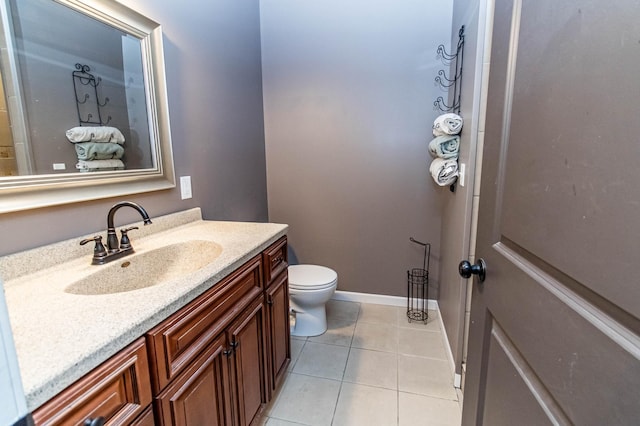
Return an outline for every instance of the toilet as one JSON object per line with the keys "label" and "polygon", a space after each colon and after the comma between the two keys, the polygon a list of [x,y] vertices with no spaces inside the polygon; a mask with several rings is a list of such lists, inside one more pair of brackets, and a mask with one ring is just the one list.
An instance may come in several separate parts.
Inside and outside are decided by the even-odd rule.
{"label": "toilet", "polygon": [[295,324],[291,326],[291,336],[316,336],[324,333],[327,329],[327,325],[325,305],[332,297],[337,287],[337,273],[331,269],[323,266],[305,264],[301,265],[292,265],[288,267],[290,306],[295,315]]}

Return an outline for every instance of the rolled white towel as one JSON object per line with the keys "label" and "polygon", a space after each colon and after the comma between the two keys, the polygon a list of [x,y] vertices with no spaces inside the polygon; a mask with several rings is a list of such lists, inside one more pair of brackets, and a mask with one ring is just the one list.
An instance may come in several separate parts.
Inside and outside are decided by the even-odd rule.
{"label": "rolled white towel", "polygon": [[458,174],[458,163],[456,159],[449,159],[437,158],[432,161],[429,169],[434,181],[440,186],[447,186],[452,184],[456,181]]}
{"label": "rolled white towel", "polygon": [[451,158],[457,158],[459,153],[460,138],[459,136],[446,135],[442,136],[438,136],[432,140],[429,144],[429,151],[432,156],[446,159]]}
{"label": "rolled white towel", "polygon": [[82,172],[93,171],[118,170],[123,170],[125,166],[121,159],[109,159],[107,160],[81,160],[76,164],[76,168]]}
{"label": "rolled white towel", "polygon": [[433,136],[456,135],[460,133],[462,129],[463,125],[463,119],[459,115],[452,113],[449,113],[438,116],[435,120],[433,126]]}
{"label": "rolled white towel", "polygon": [[69,141],[73,143],[84,142],[113,143],[123,144],[125,141],[123,134],[116,127],[101,126],[103,127],[75,127],[66,131],[66,135]]}

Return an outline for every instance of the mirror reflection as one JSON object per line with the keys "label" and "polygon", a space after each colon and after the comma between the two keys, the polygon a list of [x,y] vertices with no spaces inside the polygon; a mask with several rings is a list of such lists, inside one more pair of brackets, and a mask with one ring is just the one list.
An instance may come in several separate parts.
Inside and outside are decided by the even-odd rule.
{"label": "mirror reflection", "polygon": [[157,167],[145,80],[141,40],[136,36],[51,0],[9,0],[4,22],[2,46],[7,52],[0,62],[2,77],[2,93],[0,97],[0,176],[18,176],[149,169]]}

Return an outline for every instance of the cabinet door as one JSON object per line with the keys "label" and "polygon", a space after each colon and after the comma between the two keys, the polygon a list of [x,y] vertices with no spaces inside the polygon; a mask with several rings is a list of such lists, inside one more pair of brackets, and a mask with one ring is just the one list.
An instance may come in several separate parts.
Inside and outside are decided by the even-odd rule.
{"label": "cabinet door", "polygon": [[265,343],[265,317],[263,300],[262,296],[253,304],[228,328],[228,337],[233,353],[233,368],[232,372],[233,378],[235,416],[236,424],[242,426],[250,424],[259,413],[266,402],[266,394],[267,386],[264,351]]}
{"label": "cabinet door", "polygon": [[272,391],[277,387],[285,372],[291,357],[290,350],[290,333],[289,310],[288,276],[285,270],[267,290],[268,321],[269,343],[269,377]]}
{"label": "cabinet door", "polygon": [[201,355],[163,391],[157,400],[159,414],[162,425],[188,426],[200,426],[204,425],[223,426],[232,424],[229,382],[229,363],[231,352],[228,348],[225,334],[223,334],[209,345]]}

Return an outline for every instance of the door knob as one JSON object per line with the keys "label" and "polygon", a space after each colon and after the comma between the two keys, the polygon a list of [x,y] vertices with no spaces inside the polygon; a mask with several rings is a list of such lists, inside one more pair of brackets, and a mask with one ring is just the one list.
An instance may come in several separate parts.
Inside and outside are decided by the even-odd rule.
{"label": "door knob", "polygon": [[465,260],[461,261],[459,265],[459,274],[464,278],[469,278],[473,275],[478,275],[479,282],[484,282],[486,275],[486,262],[481,258],[476,261],[475,265],[471,265],[469,261]]}

